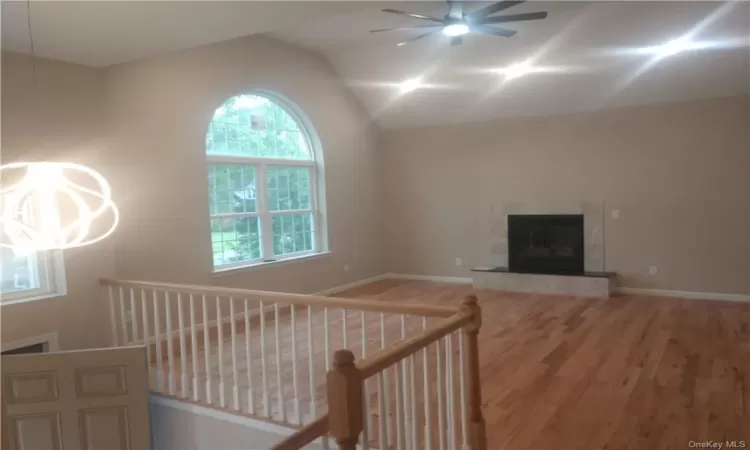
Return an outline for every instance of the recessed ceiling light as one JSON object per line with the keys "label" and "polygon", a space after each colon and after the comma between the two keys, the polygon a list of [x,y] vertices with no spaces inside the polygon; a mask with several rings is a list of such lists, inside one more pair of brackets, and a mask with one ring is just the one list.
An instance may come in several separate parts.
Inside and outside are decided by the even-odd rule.
{"label": "recessed ceiling light", "polygon": [[691,41],[690,39],[684,37],[668,41],[668,42],[662,45],[649,48],[652,53],[661,58],[665,58],[687,50],[695,50],[704,47],[704,45],[700,43]]}
{"label": "recessed ceiling light", "polygon": [[455,23],[445,26],[442,30],[443,34],[450,36],[460,36],[466,34],[470,31],[468,26],[463,23]]}
{"label": "recessed ceiling light", "polygon": [[664,57],[673,55],[682,51],[686,50],[688,47],[686,40],[682,39],[676,39],[668,42],[657,49],[658,54]]}
{"label": "recessed ceiling light", "polygon": [[400,93],[405,93],[413,91],[421,86],[421,82],[420,78],[415,78],[403,81],[399,86]]}
{"label": "recessed ceiling light", "polygon": [[526,61],[524,62],[518,63],[501,70],[500,73],[504,76],[506,80],[509,80],[520,77],[529,73],[535,71],[530,62]]}

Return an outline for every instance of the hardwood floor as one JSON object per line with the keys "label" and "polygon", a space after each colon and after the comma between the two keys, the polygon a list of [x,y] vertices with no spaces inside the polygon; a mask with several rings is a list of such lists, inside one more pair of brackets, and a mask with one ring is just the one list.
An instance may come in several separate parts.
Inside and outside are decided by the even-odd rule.
{"label": "hardwood floor", "polygon": [[[479,336],[483,405],[490,450],[563,449],[687,449],[691,441],[744,441],[750,449],[750,304],[633,296],[599,299],[488,292],[477,292],[483,312],[483,326]],[[405,302],[439,305],[458,305],[472,290],[469,286],[400,280],[384,280],[337,294],[341,297],[374,299],[386,302]],[[282,403],[288,418],[296,405],[295,394],[291,389],[291,330],[286,313],[281,321],[281,383],[284,387],[283,402],[270,398],[270,414],[278,420]],[[309,414],[308,353],[305,324],[307,309],[297,309],[297,364],[299,371],[301,416]],[[343,329],[361,330],[361,314],[350,311],[345,328],[340,311],[331,311],[329,327],[332,349],[344,347]],[[247,373],[249,367],[256,387],[263,372],[259,364],[244,364],[245,347],[240,338],[238,376],[244,390],[240,395],[240,407],[248,408]],[[325,402],[323,348],[314,348],[315,395],[319,410]],[[369,351],[380,346],[380,317],[372,312],[366,318]],[[268,336],[265,352],[270,355],[268,387],[272,392],[277,384],[274,340]],[[313,312],[313,342],[322,342],[325,329],[321,311]],[[398,338],[401,323],[396,315],[386,320],[387,342]],[[361,354],[361,338],[352,330],[346,343],[357,355]],[[229,380],[232,369],[225,329],[223,366]],[[252,362],[260,355],[257,326],[251,333]],[[214,338],[210,352],[212,380],[219,379]],[[421,319],[407,321],[408,333],[421,329]],[[203,377],[204,349],[199,347],[199,378]],[[259,392],[248,391],[256,406],[262,403]],[[228,406],[232,404],[232,392],[226,392]],[[244,335],[244,327],[238,325],[238,335]]]}
{"label": "hardwood floor", "polygon": [[[484,322],[480,334],[480,353],[483,401],[490,450],[567,449],[686,449],[691,441],[745,441],[750,448],[750,304],[726,302],[632,296],[596,299],[487,292],[478,292]],[[373,298],[385,301],[415,301],[438,304],[458,304],[471,290],[469,286],[387,280],[345,292],[339,296]]]}

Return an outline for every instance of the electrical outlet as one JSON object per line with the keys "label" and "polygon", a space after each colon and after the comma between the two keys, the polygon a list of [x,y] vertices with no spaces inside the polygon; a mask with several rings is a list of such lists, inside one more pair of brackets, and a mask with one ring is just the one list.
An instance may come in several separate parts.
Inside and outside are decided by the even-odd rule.
{"label": "electrical outlet", "polygon": [[620,217],[620,213],[619,210],[616,209],[611,211],[611,217],[614,219],[618,219]]}
{"label": "electrical outlet", "polygon": [[461,266],[462,264],[462,259],[460,258],[456,258],[456,266]]}
{"label": "electrical outlet", "polygon": [[652,275],[656,275],[658,272],[658,267],[656,266],[650,266],[649,269],[649,274]]}
{"label": "electrical outlet", "polygon": [[344,271],[347,272],[348,272],[350,267],[348,266],[350,265],[346,264],[344,266]]}

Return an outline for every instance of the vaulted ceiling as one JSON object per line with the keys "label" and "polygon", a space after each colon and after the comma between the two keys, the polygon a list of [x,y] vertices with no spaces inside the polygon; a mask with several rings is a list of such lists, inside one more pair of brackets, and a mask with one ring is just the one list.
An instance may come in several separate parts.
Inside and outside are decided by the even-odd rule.
{"label": "vaulted ceiling", "polygon": [[[159,54],[203,45],[295,25],[303,21],[349,13],[379,5],[356,2],[319,1],[153,1],[121,0],[107,1],[31,0],[30,4],[35,53],[39,56],[97,67],[101,67],[143,58]],[[27,22],[27,2],[20,0],[2,0],[2,49],[28,54],[29,42]]]}
{"label": "vaulted ceiling", "polygon": [[[467,35],[462,45],[452,47],[448,37],[438,34],[401,47],[395,45],[422,32],[418,30],[369,33],[371,29],[425,24],[421,20],[387,13],[374,9],[307,23],[270,33],[277,38],[314,49],[327,55],[343,78],[354,90],[377,121],[387,127],[419,126],[517,116],[546,115],[594,110],[601,108],[685,100],[749,93],[750,89],[750,3],[686,2],[679,1],[651,2],[624,1],[620,2],[542,2],[530,1],[502,12],[512,14],[548,10],[548,19],[508,24],[504,27],[519,31],[511,38]],[[647,49],[688,34],[704,48],[690,50],[660,59]],[[442,18],[448,8],[445,2],[400,2],[389,7]],[[507,80],[498,69],[528,60],[545,71]],[[419,77],[423,87],[404,93],[398,86],[402,81]],[[467,2],[465,10],[476,10],[489,2]]]}
{"label": "vaulted ceiling", "polygon": [[[381,12],[385,7],[442,17],[448,8],[446,2],[373,2],[351,1],[249,2],[31,1],[36,55],[100,67],[257,33],[268,33],[275,38],[322,53],[330,60],[345,83],[349,85],[376,121],[387,127],[431,125],[506,117],[559,114],[622,106],[697,99],[750,93],[750,2],[729,3],[674,1],[548,2],[528,1],[500,14],[548,11],[546,20],[507,24],[519,32],[511,38],[467,35],[462,45],[455,47],[440,33],[399,48],[396,44],[421,32],[408,30],[369,34],[370,29],[425,24],[418,19]],[[25,2],[2,1],[2,48],[28,53]],[[661,58],[649,49],[688,34],[700,47]],[[527,62],[538,71],[509,80],[501,70],[521,62]],[[465,2],[465,11],[477,10],[490,2]],[[416,89],[404,92],[402,81],[418,79]]]}

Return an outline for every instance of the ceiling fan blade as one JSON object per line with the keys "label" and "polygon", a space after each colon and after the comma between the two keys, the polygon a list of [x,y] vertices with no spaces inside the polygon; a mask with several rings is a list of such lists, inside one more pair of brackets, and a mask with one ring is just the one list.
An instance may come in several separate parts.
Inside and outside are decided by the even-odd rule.
{"label": "ceiling fan blade", "polygon": [[459,21],[463,19],[463,11],[462,2],[459,0],[447,0],[449,7],[448,17],[455,20],[459,20]]}
{"label": "ceiling fan blade", "polygon": [[433,25],[426,25],[406,27],[387,28],[381,29],[370,30],[371,33],[375,33],[387,31],[402,30],[420,29],[425,28],[433,28],[442,27],[442,25],[440,24],[437,24]]}
{"label": "ceiling fan blade", "polygon": [[507,0],[498,2],[476,11],[466,15],[469,20],[478,20],[522,3],[525,1],[514,1]]}
{"label": "ceiling fan blade", "polygon": [[427,20],[435,22],[442,23],[442,20],[440,19],[419,14],[409,13],[402,11],[391,9],[385,9],[381,11],[394,14],[403,15],[424,20]]}
{"label": "ceiling fan blade", "polygon": [[533,20],[543,19],[547,17],[547,12],[537,12],[535,13],[530,13],[511,15],[502,16],[494,17],[487,17],[478,22],[479,25],[491,24]]}
{"label": "ceiling fan blade", "polygon": [[402,42],[398,43],[397,46],[402,46],[413,42],[418,40],[436,33],[440,31],[441,30],[435,30],[433,31],[429,31],[425,33],[419,35]]}
{"label": "ceiling fan blade", "polygon": [[477,33],[507,37],[511,37],[518,32],[514,30],[505,29],[501,28],[496,28],[486,25],[474,25],[470,28],[472,32]]}
{"label": "ceiling fan blade", "polygon": [[451,44],[452,46],[456,46],[462,44],[463,40],[463,36],[454,36],[451,40]]}

